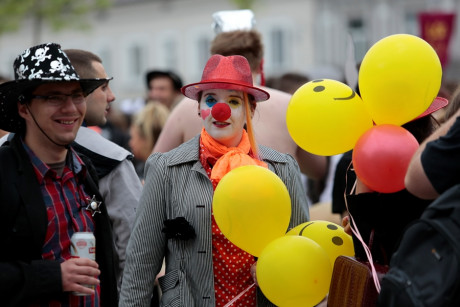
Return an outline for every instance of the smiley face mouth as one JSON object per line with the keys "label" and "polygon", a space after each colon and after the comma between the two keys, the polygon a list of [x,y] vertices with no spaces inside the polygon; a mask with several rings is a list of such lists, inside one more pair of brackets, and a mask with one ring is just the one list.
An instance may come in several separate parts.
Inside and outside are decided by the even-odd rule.
{"label": "smiley face mouth", "polygon": [[309,223],[303,227],[299,233],[299,235],[303,235],[302,234],[305,229],[306,228],[314,223],[312,222]]}
{"label": "smiley face mouth", "polygon": [[334,98],[334,100],[348,100],[354,98],[356,94],[355,91],[352,90],[352,94],[350,96],[341,98]]}

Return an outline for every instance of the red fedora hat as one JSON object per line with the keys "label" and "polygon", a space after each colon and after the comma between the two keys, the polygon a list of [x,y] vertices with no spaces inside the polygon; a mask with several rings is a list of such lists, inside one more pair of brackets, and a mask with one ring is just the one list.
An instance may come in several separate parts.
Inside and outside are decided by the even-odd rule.
{"label": "red fedora hat", "polygon": [[187,97],[198,101],[199,93],[208,89],[226,89],[242,91],[247,93],[253,96],[257,102],[266,100],[271,96],[265,91],[253,86],[253,82],[252,75],[249,64],[246,58],[238,55],[225,57],[217,54],[209,58],[203,72],[201,82],[187,85],[181,88],[182,93]]}

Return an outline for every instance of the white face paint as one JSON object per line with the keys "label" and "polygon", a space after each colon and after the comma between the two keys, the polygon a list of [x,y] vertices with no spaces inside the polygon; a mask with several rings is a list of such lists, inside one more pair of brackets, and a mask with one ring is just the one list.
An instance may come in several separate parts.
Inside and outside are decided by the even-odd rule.
{"label": "white face paint", "polygon": [[[201,99],[199,103],[199,107],[204,127],[209,135],[222,144],[228,147],[235,147],[239,144],[241,140],[246,119],[246,115],[243,92],[241,91],[218,89],[212,89],[203,91]],[[211,113],[212,109],[217,103],[225,103],[230,107],[231,113],[230,117],[223,121],[219,121],[213,118]]]}

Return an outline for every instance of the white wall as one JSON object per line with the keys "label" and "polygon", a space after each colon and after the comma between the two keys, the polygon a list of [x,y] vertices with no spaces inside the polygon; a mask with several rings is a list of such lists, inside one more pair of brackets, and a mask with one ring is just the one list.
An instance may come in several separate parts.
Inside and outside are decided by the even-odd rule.
{"label": "white wall", "polygon": [[[173,69],[183,77],[184,83],[196,82],[200,79],[203,66],[198,41],[209,41],[215,36],[211,28],[212,13],[222,10],[235,9],[228,0],[169,0],[167,1],[153,1],[115,6],[103,14],[95,14],[89,17],[93,28],[86,32],[67,30],[56,33],[48,31],[43,32],[42,42],[54,41],[61,44],[63,48],[80,48],[92,51],[102,56],[108,73],[114,76],[112,86],[119,100],[141,96],[145,94],[144,73],[151,68]],[[256,28],[263,34],[265,46],[265,67],[267,76],[278,75],[288,71],[308,73],[315,77],[341,78],[345,59],[349,20],[353,18],[362,19],[364,25],[362,46],[367,49],[380,38],[388,34],[407,32],[405,10],[415,12],[427,8],[426,1],[404,0],[258,0],[253,9],[256,19]],[[33,44],[31,25],[26,21],[20,31],[0,37],[0,74],[12,77],[12,62],[17,55]],[[453,61],[460,61],[458,25],[451,52]],[[277,31],[282,31],[282,47],[273,45],[272,36]],[[140,56],[137,63],[141,71],[134,71],[133,53]],[[280,50],[284,56],[281,62],[275,62],[275,56]],[[458,4],[450,6],[458,8]]]}

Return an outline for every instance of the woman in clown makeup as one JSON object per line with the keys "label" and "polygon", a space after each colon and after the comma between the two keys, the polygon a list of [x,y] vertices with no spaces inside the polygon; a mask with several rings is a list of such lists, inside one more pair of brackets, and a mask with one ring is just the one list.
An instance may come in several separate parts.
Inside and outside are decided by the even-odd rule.
{"label": "woman in clown makeup", "polygon": [[299,166],[293,157],[263,146],[257,146],[252,128],[251,120],[256,110],[257,103],[269,99],[269,93],[253,86],[251,71],[246,58],[239,56],[229,56],[213,55],[208,61],[204,69],[201,82],[187,85],[182,88],[183,95],[198,101],[197,111],[203,122],[203,130],[195,138],[166,153],[156,153],[150,156],[146,164],[144,189],[139,204],[136,220],[128,247],[119,306],[150,306],[155,277],[160,271],[164,257],[166,266],[165,275],[159,279],[162,294],[160,306],[224,306],[233,301],[232,306],[275,306],[266,299],[258,288],[250,286],[255,282],[255,269],[256,259],[230,242],[221,232],[212,215],[212,202],[214,190],[222,177],[234,168],[245,165],[258,165],[270,169],[284,182],[290,194],[292,206],[290,228],[309,220],[306,193],[301,182]]}

